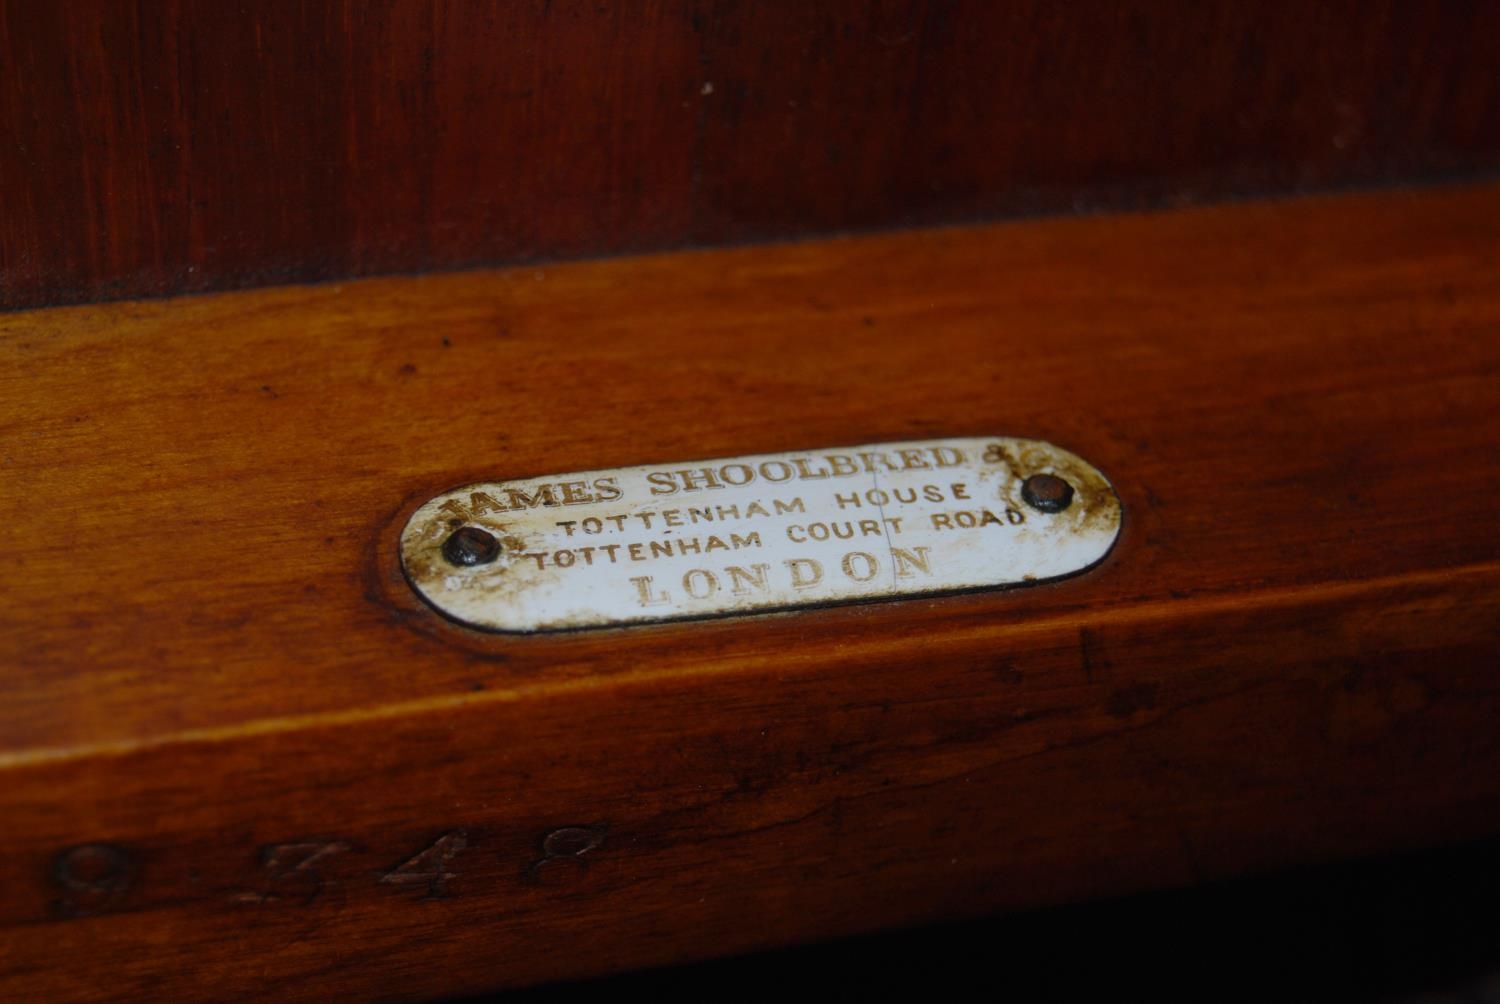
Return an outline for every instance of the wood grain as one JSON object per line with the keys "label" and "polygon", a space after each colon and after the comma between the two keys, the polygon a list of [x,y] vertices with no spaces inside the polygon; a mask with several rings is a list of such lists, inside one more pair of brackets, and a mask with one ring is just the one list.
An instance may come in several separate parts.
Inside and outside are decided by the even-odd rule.
{"label": "wood grain", "polygon": [[[1500,186],[908,233],[792,245],[48,310],[0,317],[0,995],[13,999],[429,997],[656,964],[889,926],[1037,905],[1500,831],[1500,523]],[[446,622],[414,598],[396,567],[395,536],[410,510],[440,489],[481,479],[918,437],[990,433],[1044,438],[1081,454],[1112,478],[1127,510],[1121,543],[1085,577],[1032,589],[551,636],[486,636]]]}
{"label": "wood grain", "polygon": [[514,262],[1000,215],[1183,202],[1230,195],[1491,171],[1500,165],[1500,6],[1369,0],[1242,2],[1052,4],[1038,0],[823,0],[813,3],[676,0],[660,3],[291,0],[245,7],[213,0],[149,2],[0,2],[0,306],[20,307],[484,263]]}

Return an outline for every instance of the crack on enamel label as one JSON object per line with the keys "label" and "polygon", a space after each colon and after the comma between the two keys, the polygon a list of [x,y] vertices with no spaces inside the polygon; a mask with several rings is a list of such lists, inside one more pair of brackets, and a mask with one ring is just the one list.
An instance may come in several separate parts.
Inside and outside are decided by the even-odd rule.
{"label": "crack on enamel label", "polygon": [[[1116,540],[1123,517],[1119,500],[1105,476],[1080,458],[1042,441],[977,436],[673,463],[477,483],[445,492],[420,506],[401,533],[401,562],[412,587],[438,611],[466,625],[490,631],[536,632],[742,614],[1029,584],[1076,574],[1101,561]],[[1043,511],[1022,489],[1027,480],[1041,474],[1065,480],[1072,498],[1060,512]]]}

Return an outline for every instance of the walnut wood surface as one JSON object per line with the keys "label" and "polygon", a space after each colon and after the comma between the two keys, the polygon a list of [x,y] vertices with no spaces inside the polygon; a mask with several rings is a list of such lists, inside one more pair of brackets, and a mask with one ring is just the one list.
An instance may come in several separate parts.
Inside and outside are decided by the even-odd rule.
{"label": "walnut wood surface", "polygon": [[604,4],[582,0],[293,0],[247,5],[214,0],[5,0],[0,7],[0,305],[18,307],[489,262],[510,262],[1005,214],[1178,202],[1216,196],[1495,170],[1500,161],[1500,5],[1369,0],[1195,0],[1191,3],[1018,0],[827,0],[771,3],[707,0]]}
{"label": "walnut wood surface", "polygon": [[[10,999],[423,997],[661,963],[886,926],[1118,892],[1500,831],[1500,186],[897,234],[870,238],[50,310],[0,317],[0,995]],[[412,597],[396,566],[395,534],[412,508],[441,489],[473,480],[917,437],[987,433],[1044,438],[1081,454],[1112,478],[1127,510],[1123,537],[1105,563],[1078,579],[1033,589],[531,638],[481,635],[449,624]]]}

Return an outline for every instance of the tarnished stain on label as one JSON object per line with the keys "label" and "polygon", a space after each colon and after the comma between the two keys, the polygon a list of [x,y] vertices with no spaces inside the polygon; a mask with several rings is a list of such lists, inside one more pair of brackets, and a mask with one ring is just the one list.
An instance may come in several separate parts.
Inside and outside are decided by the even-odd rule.
{"label": "tarnished stain on label", "polygon": [[488,631],[533,632],[716,616],[1027,584],[1076,574],[1104,558],[1118,535],[1123,512],[1105,476],[1080,458],[1044,442],[991,437],[930,440],[644,466],[473,484],[443,493],[419,507],[402,532],[401,559],[408,579],[424,600],[454,620]]}

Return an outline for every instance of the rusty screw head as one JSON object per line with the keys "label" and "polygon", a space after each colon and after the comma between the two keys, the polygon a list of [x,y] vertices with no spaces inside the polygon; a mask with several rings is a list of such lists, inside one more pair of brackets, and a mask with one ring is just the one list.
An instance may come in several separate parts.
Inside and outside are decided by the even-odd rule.
{"label": "rusty screw head", "polygon": [[1022,498],[1031,507],[1044,513],[1056,513],[1066,510],[1073,502],[1074,488],[1065,480],[1052,474],[1036,474],[1027,478],[1022,485]]}
{"label": "rusty screw head", "polygon": [[460,566],[474,566],[490,563],[499,556],[501,549],[499,541],[490,533],[482,528],[471,526],[464,526],[452,533],[442,545],[443,556],[451,563]]}

